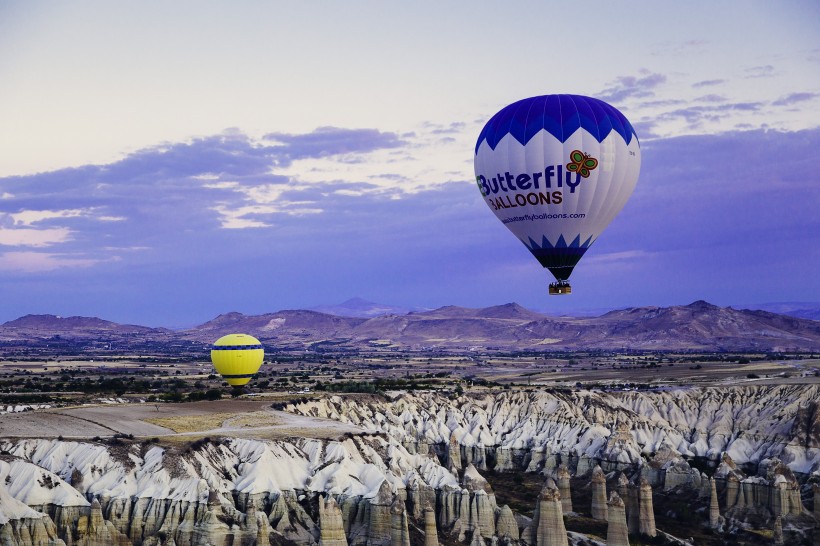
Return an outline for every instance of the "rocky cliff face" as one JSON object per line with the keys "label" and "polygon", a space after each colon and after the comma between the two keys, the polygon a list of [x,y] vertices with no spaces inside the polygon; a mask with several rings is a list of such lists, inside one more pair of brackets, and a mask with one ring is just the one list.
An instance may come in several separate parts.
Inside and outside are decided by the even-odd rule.
{"label": "rocky cliff face", "polygon": [[605,471],[642,464],[651,453],[666,455],[656,463],[653,476],[646,476],[653,484],[662,483],[670,489],[683,484],[698,485],[701,476],[682,465],[680,457],[705,457],[717,463],[724,451],[738,464],[753,463],[776,456],[793,471],[804,474],[820,471],[820,413],[816,408],[820,395],[820,386],[796,386],[681,389],[658,392],[525,392],[464,396],[454,402],[439,394],[403,395],[381,402],[334,397],[291,405],[288,410],[297,413],[340,420],[401,439],[405,445],[446,445],[450,467],[456,470],[472,462],[480,471],[488,468],[551,471],[563,461],[577,474],[587,474],[598,460]]}
{"label": "rocky cliff face", "polygon": [[[780,516],[787,542],[796,530],[814,527],[818,501],[812,498],[811,483],[820,483],[815,401],[820,394],[815,386],[668,391],[652,393],[557,392],[509,393],[460,398],[455,403],[437,394],[404,395],[384,400],[334,397],[290,406],[290,411],[354,422],[372,433],[331,441],[304,439],[273,441],[234,439],[196,442],[180,450],[144,443],[114,445],[50,440],[0,440],[0,539],[4,545],[133,545],[137,546],[315,544],[330,546],[407,546],[423,539],[428,544],[457,541],[478,546],[493,542],[535,546],[565,539],[563,493],[568,492],[570,475],[582,488],[592,482],[618,492],[619,502],[603,494],[596,500],[600,521],[613,520],[613,536],[623,537],[623,527],[651,536],[656,532],[652,504],[653,492],[682,491],[704,501],[703,524],[731,530],[763,520],[770,530]],[[481,474],[490,467],[549,474],[540,498],[534,500],[532,521],[497,503],[494,490]],[[715,459],[714,482],[688,465],[693,455]],[[586,514],[590,505],[575,507]]]}
{"label": "rocky cliff face", "polygon": [[[200,445],[182,453],[136,444],[115,450],[103,445],[41,440],[0,443],[4,459],[0,464],[0,506],[6,515],[2,531],[10,544],[126,545],[265,544],[282,542],[339,544],[349,532],[353,544],[391,542],[391,507],[396,499],[421,513],[424,495],[407,496],[408,487],[440,492],[444,503],[451,494],[460,498],[461,486],[456,478],[427,455],[410,454],[396,442],[376,435],[331,442],[300,440],[292,442],[267,442],[237,439]],[[339,533],[344,513],[346,526]],[[320,501],[320,492],[331,497]],[[381,512],[384,497],[389,498]]]}
{"label": "rocky cliff face", "polygon": [[628,533],[625,511],[625,505],[618,493],[613,491],[608,502],[608,521],[606,546],[629,546]]}

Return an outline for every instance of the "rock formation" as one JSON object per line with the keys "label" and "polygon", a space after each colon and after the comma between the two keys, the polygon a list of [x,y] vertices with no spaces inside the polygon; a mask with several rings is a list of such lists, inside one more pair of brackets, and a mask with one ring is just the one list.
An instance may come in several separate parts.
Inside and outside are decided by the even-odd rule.
{"label": "rock formation", "polygon": [[481,529],[475,529],[470,542],[470,546],[486,546],[485,542],[481,534]]}
{"label": "rock formation", "polygon": [[86,546],[131,546],[132,543],[129,538],[118,531],[110,521],[106,521],[103,517],[99,501],[95,498],[92,502],[89,514],[86,518],[82,518],[78,524],[76,532],[80,539],[79,544]]}
{"label": "rock formation", "polygon": [[813,493],[813,510],[814,516],[818,523],[818,527],[820,527],[820,484],[816,483],[812,485]]}
{"label": "rock formation", "polygon": [[784,540],[782,524],[782,520],[781,516],[777,516],[774,523],[773,530],[773,544],[776,546],[784,546]]}
{"label": "rock formation", "polygon": [[538,508],[538,522],[537,522],[535,546],[568,546],[568,538],[565,526],[563,520],[560,497],[557,487],[552,484],[552,487],[544,487],[539,495]]}
{"label": "rock formation", "polygon": [[499,447],[495,454],[496,458],[494,470],[497,471],[512,471],[517,469],[514,462],[513,455],[514,450],[508,447]]}
{"label": "rock formation", "polygon": [[12,546],[28,546],[29,544],[37,546],[65,546],[65,542],[58,537],[56,525],[49,516],[33,509],[12,497],[0,480],[0,544]]}
{"label": "rock formation", "polygon": [[629,483],[629,479],[622,471],[618,476],[616,487],[617,492],[622,501],[625,505],[625,515],[626,513],[628,531],[630,534],[637,533],[639,528],[639,521],[638,498],[637,489]]}
{"label": "rock formation", "polygon": [[633,484],[629,484],[628,489],[628,494],[626,504],[628,528],[630,534],[635,534],[639,533],[640,527],[639,487]]}
{"label": "rock formation", "polygon": [[410,541],[407,518],[407,514],[403,503],[400,498],[396,496],[390,508],[391,518],[391,537],[390,546],[410,546]]}
{"label": "rock formation", "polygon": [[[496,506],[495,494],[478,472],[486,464],[518,471],[526,468],[556,476],[562,515],[571,505],[558,462],[567,463],[575,476],[590,475],[602,485],[603,499],[596,500],[599,521],[609,520],[606,498],[605,476],[596,461],[606,470],[625,464],[637,446],[642,453],[657,453],[640,474],[658,487],[692,487],[710,504],[709,523],[714,523],[713,494],[726,497],[725,517],[737,520],[727,527],[754,526],[764,519],[769,530],[778,514],[789,536],[805,535],[810,516],[801,508],[799,483],[807,494],[806,476],[820,475],[820,463],[814,443],[817,410],[798,412],[820,398],[820,386],[798,386],[695,389],[667,392],[513,392],[480,394],[460,398],[457,405],[439,393],[406,394],[388,399],[336,396],[291,404],[288,411],[354,423],[375,433],[333,441],[301,439],[267,441],[233,438],[180,447],[125,441],[114,447],[103,442],[73,442],[39,439],[0,439],[0,488],[33,513],[10,517],[3,502],[0,511],[9,519],[0,526],[0,543],[33,536],[41,543],[120,542],[122,538],[144,546],[190,546],[200,540],[213,544],[330,543],[324,525],[338,516],[350,546],[386,546],[394,541],[394,530],[405,542],[403,526],[394,527],[391,509],[396,498],[404,507],[402,521],[422,522],[429,504],[438,510],[437,533],[487,543],[517,540],[535,546],[551,517],[540,499],[532,523],[522,516],[517,524],[510,509]],[[651,498],[619,475],[616,489],[625,507],[628,528],[636,532],[650,530]],[[712,482],[692,470],[680,455],[710,459],[722,451],[727,452]],[[447,470],[448,463],[465,467],[463,482]],[[334,518],[321,514],[320,497],[324,497],[324,511],[338,501]],[[820,517],[820,491],[814,493],[814,514]],[[756,476],[746,477],[738,468],[758,468]],[[630,467],[628,474],[635,483],[637,467]]]}
{"label": "rock formation", "polygon": [[[435,506],[437,495],[435,488],[426,483],[420,476],[412,475],[408,480],[406,490],[408,509],[413,519],[423,519],[423,510],[430,505]],[[438,461],[433,454],[433,460]]]}
{"label": "rock formation", "polygon": [[740,489],[740,484],[739,480],[735,474],[729,474],[726,479],[726,483],[725,504],[727,512],[738,504]]}
{"label": "rock formation", "polygon": [[375,545],[385,545],[392,544],[393,536],[393,518],[391,509],[393,505],[394,495],[386,479],[382,483],[376,496],[370,500],[369,519],[367,533],[367,543]]}
{"label": "rock formation", "polygon": [[[659,452],[670,446],[672,466],[666,469],[670,474],[668,483],[649,481],[663,487],[700,479],[700,475],[683,465],[676,455],[711,457],[713,453],[729,452],[745,458],[740,463],[757,463],[764,457],[779,457],[796,471],[805,461],[817,461],[812,453],[815,434],[806,431],[816,429],[817,410],[810,416],[806,408],[820,398],[820,385],[784,385],[775,387],[748,387],[678,390],[666,392],[629,392],[591,393],[587,391],[562,394],[538,392],[508,392],[460,398],[457,405],[441,394],[407,394],[394,400],[376,403],[336,397],[289,405],[288,411],[309,415],[334,418],[372,430],[378,430],[403,439],[414,431],[426,441],[443,446],[446,457],[448,445],[452,452],[448,460],[457,465],[456,446],[480,468],[478,460],[491,458],[493,450],[505,468],[516,464],[520,470],[537,471],[548,468],[559,452],[578,454],[576,476],[584,475],[590,460],[600,460],[606,470],[629,459],[633,465],[641,462],[640,453]],[[408,407],[413,409],[413,426],[408,429],[402,416]],[[650,421],[636,420],[635,415],[653,415]],[[741,429],[745,432],[742,436],[733,435],[732,431]],[[812,469],[803,469],[799,472],[818,470],[815,462]],[[439,427],[445,415],[448,426]]]}
{"label": "rock formation", "polygon": [[623,500],[627,498],[629,481],[628,477],[622,472],[620,472],[617,479],[616,490],[621,498]]}
{"label": "rock formation", "polygon": [[232,534],[231,528],[226,522],[228,518],[224,514],[217,491],[211,491],[208,498],[207,507],[202,517],[195,522],[191,536],[191,544],[212,544],[215,546],[228,546],[232,541],[228,542]]}
{"label": "rock formation", "polygon": [[275,499],[271,506],[268,521],[275,534],[295,542],[314,542],[314,531],[317,526],[299,503],[297,494],[293,491],[282,491]]}
{"label": "rock formation", "polygon": [[800,485],[795,475],[788,466],[777,458],[764,459],[758,467],[757,476],[746,477],[733,463],[728,455],[724,455],[723,461],[715,473],[716,478],[724,478],[726,482],[726,518],[742,520],[749,514],[756,514],[762,509],[774,516],[800,516],[804,511],[800,494]]}
{"label": "rock formation", "polygon": [[501,540],[506,542],[519,540],[519,531],[518,524],[512,511],[508,505],[503,505],[499,510],[496,522],[496,534]]}
{"label": "rock formation", "polygon": [[423,513],[424,515],[424,531],[425,535],[424,546],[439,546],[436,521],[435,516],[435,511],[429,504],[425,506]]}
{"label": "rock formation", "polygon": [[639,532],[644,535],[651,537],[655,537],[657,533],[656,529],[653,504],[652,489],[648,482],[642,478],[640,483],[639,494],[639,508],[640,512],[639,521]]}
{"label": "rock formation", "polygon": [[447,467],[451,472],[456,473],[462,469],[461,455],[460,446],[455,432],[452,432],[449,436],[447,456]]}
{"label": "rock formation", "polygon": [[558,467],[556,478],[557,486],[561,496],[562,508],[564,515],[573,511],[572,505],[570,483],[570,474],[566,464],[562,464]]}
{"label": "rock formation", "polygon": [[[125,536],[128,544],[189,546],[200,543],[223,544],[317,543],[321,538],[319,511],[312,515],[309,505],[318,506],[320,494],[331,507],[330,495],[339,499],[345,532],[352,543],[388,544],[391,540],[390,506],[395,491],[409,509],[440,496],[444,505],[451,502],[460,506],[464,496],[465,514],[469,515],[471,496],[446,469],[425,454],[411,454],[400,444],[382,435],[353,437],[337,441],[302,439],[275,441],[232,439],[201,443],[187,450],[128,442],[114,450],[101,443],[48,440],[0,440],[0,484],[6,487],[9,502],[0,502],[0,512],[9,514],[8,506],[30,504],[36,509],[28,516],[11,517],[1,531],[7,537],[36,530],[44,537],[56,527],[56,538],[76,546],[79,542],[121,544]],[[475,512],[486,511],[494,527],[495,497],[484,493],[485,504],[478,503]]]}
{"label": "rock formation", "polygon": [[349,546],[346,538],[342,513],[335,499],[331,496],[319,496],[319,519],[320,531],[319,546]]}
{"label": "rock formation", "polygon": [[591,514],[593,519],[607,521],[607,505],[606,482],[606,478],[600,466],[597,464],[592,473],[591,482],[592,491]]}
{"label": "rock formation", "polygon": [[710,478],[710,486],[711,488],[709,510],[709,526],[713,529],[718,528],[720,521],[720,516],[718,499],[716,487],[716,482],[714,478]]}
{"label": "rock formation", "polygon": [[631,433],[631,426],[627,421],[622,421],[617,424],[611,434],[610,434],[604,447],[598,455],[609,472],[615,470],[636,464],[641,458],[641,450],[635,441]]}
{"label": "rock formation", "polygon": [[751,502],[756,505],[762,505],[768,508],[775,516],[786,515],[799,515],[803,512],[803,508],[800,493],[800,487],[795,475],[790,468],[777,458],[763,460],[758,468],[758,476],[764,479],[770,487],[770,491],[761,491],[758,487],[754,487]]}
{"label": "rock formation", "polygon": [[629,546],[628,533],[625,509],[625,504],[616,491],[612,491],[608,504],[608,522],[606,542],[607,546]]}
{"label": "rock formation", "polygon": [[680,454],[668,445],[663,445],[656,453],[648,463],[641,468],[641,476],[647,479],[651,485],[661,486],[664,491],[669,491],[680,487],[696,489],[701,488],[701,475],[699,471],[692,468]]}
{"label": "rock formation", "polygon": [[463,485],[468,494],[462,499],[469,502],[466,510],[461,510],[459,516],[465,522],[468,531],[479,529],[482,536],[491,538],[495,533],[495,512],[497,507],[494,493],[490,485],[484,477],[480,475],[475,467],[471,464],[464,470]]}

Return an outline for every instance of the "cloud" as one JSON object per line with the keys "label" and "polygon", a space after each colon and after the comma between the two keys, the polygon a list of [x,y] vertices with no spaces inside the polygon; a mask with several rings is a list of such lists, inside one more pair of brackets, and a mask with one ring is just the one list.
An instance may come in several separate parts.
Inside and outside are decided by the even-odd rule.
{"label": "cloud", "polygon": [[0,271],[24,273],[42,273],[67,268],[85,268],[90,267],[98,263],[98,260],[73,257],[59,254],[34,252],[6,252],[0,254]]}
{"label": "cloud", "polygon": [[606,253],[594,255],[584,261],[584,265],[597,266],[608,268],[618,265],[623,265],[630,266],[639,260],[644,260],[651,257],[655,257],[656,253],[650,252],[643,250],[626,250],[622,251]]}
{"label": "cloud", "polygon": [[697,40],[693,39],[679,42],[665,42],[657,45],[652,53],[653,56],[667,57],[685,55],[691,55],[699,50],[703,50],[710,42],[703,40]]}
{"label": "cloud", "polygon": [[725,84],[727,80],[721,79],[712,79],[708,80],[704,80],[694,83],[693,86],[694,88],[707,87],[711,87]]}
{"label": "cloud", "polygon": [[810,101],[820,97],[820,93],[806,92],[801,92],[797,93],[792,93],[772,102],[773,105],[778,106],[789,106]]}
{"label": "cloud", "polygon": [[695,98],[695,101],[699,102],[716,103],[725,103],[729,101],[725,96],[721,95],[713,94],[708,94],[710,95],[705,95]]}
{"label": "cloud", "polygon": [[63,243],[71,239],[71,231],[66,228],[40,229],[22,228],[14,228],[12,229],[0,227],[0,246],[19,246],[42,247]]}
{"label": "cloud", "polygon": [[[265,311],[339,300],[339,294],[362,295],[376,301],[430,305],[463,301],[474,304],[516,301],[538,308],[548,277],[524,248],[495,218],[474,187],[469,159],[454,161],[472,142],[460,142],[445,150],[433,145],[432,125],[417,132],[403,147],[367,151],[367,161],[354,165],[336,161],[337,156],[282,160],[272,149],[261,162],[256,140],[238,134],[212,139],[200,151],[234,159],[195,165],[194,142],[141,151],[116,163],[0,180],[15,196],[3,206],[24,213],[18,226],[8,213],[0,222],[0,244],[18,247],[0,257],[0,289],[25,313],[28,302],[9,288],[26,279],[48,278],[26,293],[51,301],[66,301],[66,285],[80,306],[105,288],[112,295],[110,304],[132,309],[174,307],[194,315],[238,309]],[[574,275],[584,289],[573,296],[580,305],[592,305],[581,298],[613,298],[605,286],[623,286],[622,299],[674,293],[710,299],[707,289],[725,298],[739,290],[724,278],[755,288],[782,276],[816,292],[817,239],[820,227],[814,204],[820,201],[816,178],[820,129],[792,132],[758,130],[646,140],[640,128],[643,163],[640,182],[625,209],[590,249]],[[718,115],[732,103],[702,102],[691,112],[693,123]],[[416,161],[419,154],[437,161]],[[170,157],[181,149],[179,162]]]}
{"label": "cloud", "polygon": [[309,158],[317,158],[340,155],[369,153],[378,150],[394,148],[407,144],[393,132],[382,132],[375,129],[344,129],[333,127],[321,127],[308,134],[268,133],[262,138],[266,141],[273,142],[280,145],[275,147],[278,155],[289,160]]}
{"label": "cloud", "polygon": [[707,127],[719,127],[718,132],[724,132],[728,129],[732,129],[730,122],[748,114],[763,112],[768,105],[764,102],[730,102],[717,95],[710,95],[697,100],[704,105],[694,103],[685,107],[659,111],[651,119],[644,121],[644,126],[652,136],[661,134],[658,128],[669,122],[675,122],[684,121],[687,131],[705,131]]}
{"label": "cloud", "polygon": [[[369,166],[357,158],[380,152],[389,153],[409,143],[395,134],[371,129],[345,129],[325,127],[306,134],[269,133],[263,140],[255,140],[233,129],[222,134],[179,143],[165,143],[140,150],[112,164],[87,166],[27,176],[7,177],[2,180],[8,207],[18,207],[18,211],[0,218],[0,245],[37,247],[61,245],[60,252],[90,255],[103,262],[108,258],[104,248],[138,246],[149,247],[161,253],[172,253],[180,238],[193,238],[192,231],[205,235],[219,229],[265,229],[277,226],[276,217],[301,217],[321,214],[324,209],[320,202],[342,189],[358,193],[383,190],[365,180],[373,175],[361,171]],[[344,162],[355,179],[329,183],[321,174],[316,180],[299,180],[299,173],[310,172],[309,160],[330,162],[336,172]],[[288,172],[294,161],[301,162],[298,169]]]}
{"label": "cloud", "polygon": [[446,125],[427,123],[423,124],[430,134],[437,135],[444,135],[461,134],[467,127],[466,123],[462,122],[453,122]]}
{"label": "cloud", "polygon": [[665,75],[651,72],[643,70],[640,76],[623,76],[618,78],[607,88],[595,95],[607,102],[620,103],[628,99],[652,97],[654,94],[654,88],[666,82],[667,78]]}
{"label": "cloud", "polygon": [[73,209],[65,210],[26,210],[15,213],[8,214],[15,226],[31,226],[36,223],[54,219],[71,218],[75,218],[90,215],[91,210]]}
{"label": "cloud", "polygon": [[[811,125],[812,118],[799,110],[806,108],[820,96],[815,90],[798,90],[773,100],[760,100],[756,88],[748,88],[740,95],[735,87],[738,81],[751,78],[764,78],[776,75],[772,64],[741,69],[741,80],[712,79],[699,81],[691,85],[691,92],[686,92],[686,83],[679,81],[683,75],[672,73],[669,77],[642,69],[638,74],[616,78],[599,96],[623,109],[634,126],[642,128],[638,135],[643,139],[650,139],[696,133],[704,134],[763,128],[787,128],[790,120],[800,119],[802,126]],[[669,94],[674,84],[679,84],[673,95]],[[716,92],[701,93],[703,90],[720,90]]]}
{"label": "cloud", "polygon": [[775,76],[775,68],[771,65],[762,65],[745,69],[744,73],[746,78],[767,78]]}

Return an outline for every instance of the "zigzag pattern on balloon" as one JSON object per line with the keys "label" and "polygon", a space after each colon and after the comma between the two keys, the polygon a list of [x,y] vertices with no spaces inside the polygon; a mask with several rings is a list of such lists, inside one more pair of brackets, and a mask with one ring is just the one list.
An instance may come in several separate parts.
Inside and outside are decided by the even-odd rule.
{"label": "zigzag pattern on balloon", "polygon": [[494,150],[498,144],[508,133],[525,146],[535,135],[544,130],[563,143],[582,127],[600,143],[613,131],[620,135],[628,145],[632,139],[637,137],[633,127],[623,114],[605,102],[589,97],[565,94],[531,97],[511,104],[500,111],[488,121],[478,138],[475,149],[476,154],[482,142],[486,141],[490,148]]}
{"label": "zigzag pattern on balloon", "polygon": [[529,242],[522,241],[542,266],[547,268],[555,275],[557,279],[564,280],[568,279],[573,269],[592,243],[593,235],[581,244],[580,234],[575,237],[569,245],[562,234],[553,246],[544,235],[540,245],[529,236]]}
{"label": "zigzag pattern on balloon", "polygon": [[542,236],[542,242],[540,245],[529,236],[529,243],[522,241],[530,250],[551,249],[549,250],[556,249],[566,248],[573,249],[582,249],[586,250],[592,243],[593,236],[591,236],[583,243],[580,242],[580,234],[575,237],[569,245],[567,243],[562,233],[554,245],[550,243],[546,236]]}

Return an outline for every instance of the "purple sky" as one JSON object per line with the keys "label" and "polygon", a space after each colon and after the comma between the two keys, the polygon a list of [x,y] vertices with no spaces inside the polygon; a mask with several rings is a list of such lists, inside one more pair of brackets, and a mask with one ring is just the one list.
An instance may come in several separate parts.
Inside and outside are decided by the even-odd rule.
{"label": "purple sky", "polygon": [[[789,301],[820,301],[820,38],[815,25],[820,8],[808,0],[775,7],[765,2],[700,3],[678,7],[645,1],[629,13],[609,2],[596,2],[580,42],[577,29],[557,24],[547,40],[535,22],[571,20],[576,7],[534,7],[526,19],[507,17],[519,7],[477,2],[469,12],[445,7],[434,17],[420,6],[348,10],[330,2],[319,19],[308,6],[250,2],[240,10],[194,4],[120,6],[92,0],[75,8],[13,1],[0,8],[0,132],[0,323],[30,313],[95,316],[117,321],[162,326],[196,325],[228,310],[252,314],[342,302],[352,296],[403,307],[487,306],[513,302],[548,313],[633,306],[686,304],[701,298],[723,306]],[[489,211],[473,181],[473,147],[482,125],[502,106],[526,96],[559,92],[591,95],[612,103],[630,119],[640,136],[643,163],[637,188],[627,206],[590,249],[572,275],[572,296],[547,297],[550,275]],[[405,36],[409,27],[425,30],[425,41]]]}
{"label": "purple sky", "polygon": [[[268,174],[268,168],[305,157],[332,156],[339,151],[365,157],[375,150],[407,147],[400,136],[375,130],[325,129],[304,135],[277,135],[277,146],[258,146],[239,133],[141,151],[114,163],[2,179],[3,187],[20,210],[41,211],[38,218],[7,217],[3,242],[7,246],[0,284],[4,292],[3,321],[28,313],[82,314],[148,324],[191,324],[231,310],[255,313],[339,302],[354,296],[394,305],[435,307],[447,304],[485,306],[514,301],[531,308],[559,312],[583,308],[682,304],[701,298],[720,304],[820,300],[820,213],[820,185],[817,178],[820,129],[786,132],[760,130],[651,140],[642,144],[644,161],[639,185],[622,213],[591,248],[573,275],[574,295],[567,297],[546,297],[547,274],[512,235],[493,217],[470,179],[447,181],[420,192],[367,192],[368,183],[328,182],[322,191],[304,186],[287,176]],[[310,214],[284,214],[277,208],[258,207],[234,186],[220,187],[219,180],[229,180],[248,190],[273,184],[283,208],[321,210]],[[45,240],[16,248],[10,237],[37,232]],[[259,227],[224,228],[242,210],[241,220]],[[219,181],[200,177],[218,171]],[[364,190],[350,195],[338,190]]]}

